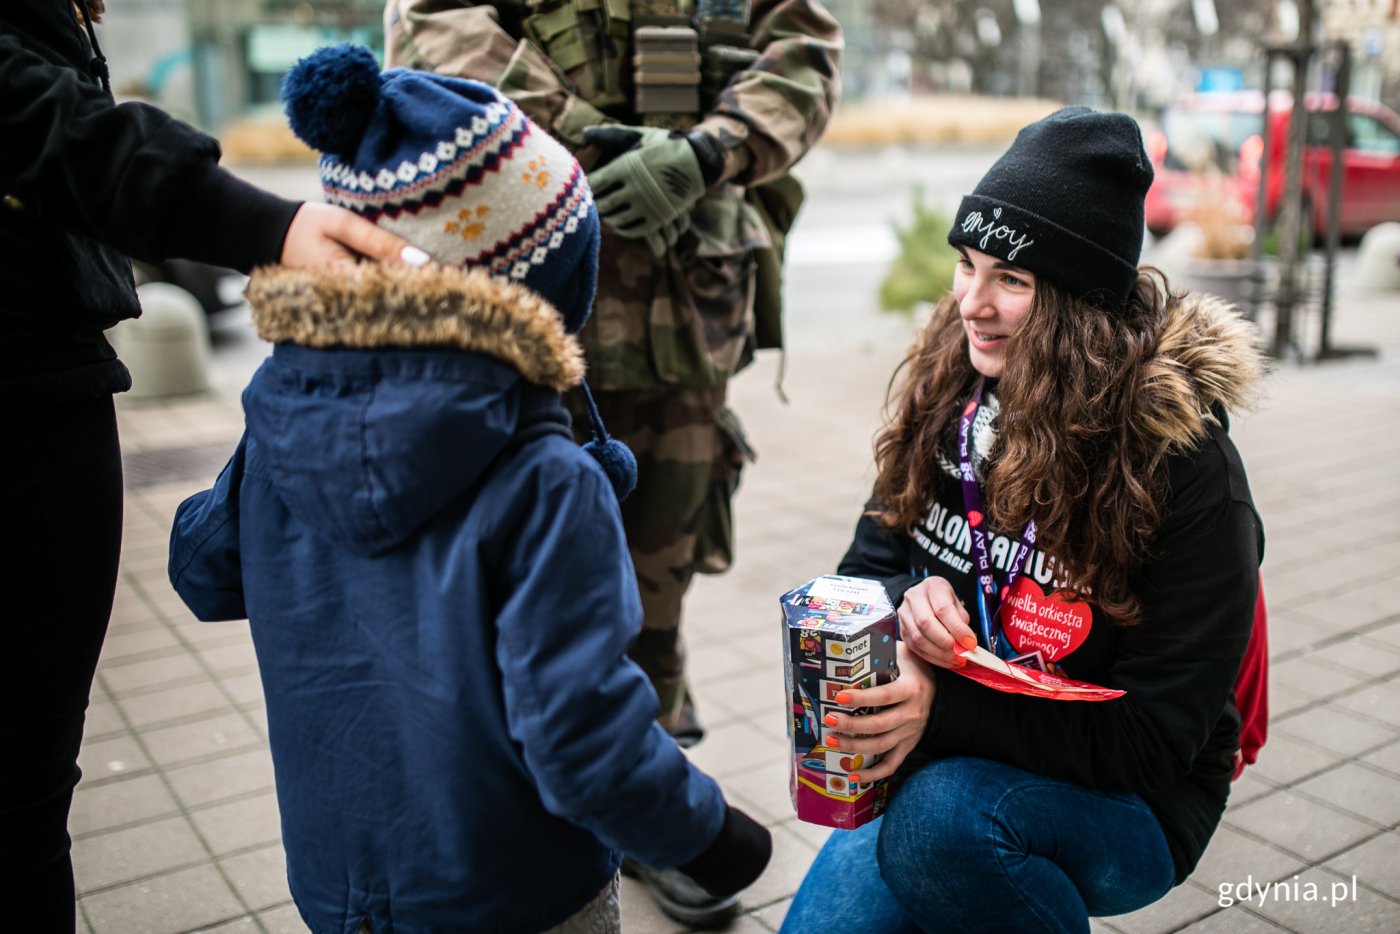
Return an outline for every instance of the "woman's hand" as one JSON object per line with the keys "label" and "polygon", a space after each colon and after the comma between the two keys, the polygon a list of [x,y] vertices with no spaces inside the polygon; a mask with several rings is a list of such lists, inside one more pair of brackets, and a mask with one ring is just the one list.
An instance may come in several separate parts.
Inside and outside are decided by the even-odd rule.
{"label": "woman's hand", "polygon": [[284,239],[281,261],[284,265],[302,268],[319,268],[354,264],[360,257],[387,262],[399,262],[412,266],[422,266],[430,260],[428,254],[346,209],[328,204],[305,203],[296,212]]}
{"label": "woman's hand", "polygon": [[969,650],[977,645],[977,637],[969,625],[970,618],[948,581],[939,577],[928,577],[909,589],[905,594],[898,612],[902,640],[922,659],[943,668],[962,668],[966,663],[955,650],[958,646]]}
{"label": "woman's hand", "polygon": [[862,716],[839,713],[824,716],[822,733],[825,744],[853,757],[884,754],[884,758],[875,766],[854,768],[848,779],[854,784],[875,781],[893,774],[922,737],[931,711],[935,688],[934,676],[924,661],[916,656],[903,641],[896,647],[900,676],[892,682],[867,689],[847,689],[836,696],[837,702],[848,708],[883,707],[879,712]]}

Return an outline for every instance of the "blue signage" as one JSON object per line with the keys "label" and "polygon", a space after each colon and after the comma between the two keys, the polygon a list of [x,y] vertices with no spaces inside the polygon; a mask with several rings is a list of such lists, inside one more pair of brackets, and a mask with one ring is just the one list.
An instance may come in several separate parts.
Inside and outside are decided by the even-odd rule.
{"label": "blue signage", "polygon": [[1243,90],[1245,86],[1243,69],[1234,67],[1209,67],[1200,69],[1197,91],[1236,91]]}

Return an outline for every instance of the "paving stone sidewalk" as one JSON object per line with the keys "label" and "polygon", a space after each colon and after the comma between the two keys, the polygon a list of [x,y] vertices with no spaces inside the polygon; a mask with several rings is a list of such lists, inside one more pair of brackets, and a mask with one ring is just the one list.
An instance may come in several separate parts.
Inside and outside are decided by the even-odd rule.
{"label": "paving stone sidewalk", "polygon": [[[1344,298],[1334,328],[1339,343],[1374,344],[1380,359],[1279,368],[1258,411],[1233,425],[1269,535],[1265,579],[1271,612],[1273,733],[1260,761],[1236,785],[1223,825],[1193,878],[1145,912],[1094,922],[1102,932],[1400,931],[1400,579],[1400,303],[1392,296]],[[193,620],[165,581],[166,542],[171,515],[182,498],[209,483],[242,429],[235,386],[203,396],[159,403],[120,399],[119,412],[129,478],[123,559],[115,611],[95,682],[71,824],[82,929],[95,934],[304,931],[286,888],[263,702],[246,623],[201,624]],[[870,443],[885,389],[910,328],[887,325],[798,348],[788,357],[785,406],[773,391],[778,361],[766,358],[734,383],[733,398],[762,457],[745,478],[737,505],[738,561],[732,574],[700,580],[688,605],[688,637],[700,707],[711,733],[693,757],[720,779],[729,795],[774,830],[774,863],[744,898],[745,913],[730,931],[774,931],[826,831],[796,822],[787,795],[777,596],[791,586],[830,569],[843,551],[871,482]],[[634,882],[623,882],[627,934],[668,934],[681,929],[661,916]],[[1266,902],[1244,899],[1226,908],[1220,886],[1284,881]],[[1335,903],[1304,900],[1309,882],[1325,897],[1341,892]]]}

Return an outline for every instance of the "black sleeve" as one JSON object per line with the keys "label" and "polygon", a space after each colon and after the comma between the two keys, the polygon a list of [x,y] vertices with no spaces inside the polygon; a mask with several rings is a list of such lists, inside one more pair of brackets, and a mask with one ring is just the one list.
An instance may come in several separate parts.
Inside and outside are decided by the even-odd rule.
{"label": "black sleeve", "polygon": [[280,258],[283,239],[299,204],[278,198],[241,181],[217,165],[220,150],[214,140],[152,106],[134,102],[118,106],[96,85],[86,82],[72,69],[52,62],[26,48],[23,35],[0,22],[0,140],[0,188],[16,197],[43,222],[96,239],[137,258],[155,261],[177,256],[245,270]]}
{"label": "black sleeve", "polygon": [[[1229,698],[1252,626],[1262,537],[1252,504],[1223,491],[1209,504],[1166,518],[1139,587],[1146,610],[1143,622],[1122,632],[1106,685],[1127,691],[1125,696],[1105,702],[1059,702],[998,692],[938,668],[934,708],[921,748],[934,756],[971,755],[992,759],[1096,788],[1145,792],[1174,783],[1188,773],[1199,752],[1206,746]],[[1218,471],[1210,487],[1227,492],[1232,484]]]}
{"label": "black sleeve", "polygon": [[839,575],[878,579],[883,583],[893,606],[899,607],[905,592],[918,581],[912,574],[907,543],[899,536],[882,526],[868,513],[875,505],[873,499],[867,506],[867,514],[863,514],[857,524],[853,540],[837,569]]}

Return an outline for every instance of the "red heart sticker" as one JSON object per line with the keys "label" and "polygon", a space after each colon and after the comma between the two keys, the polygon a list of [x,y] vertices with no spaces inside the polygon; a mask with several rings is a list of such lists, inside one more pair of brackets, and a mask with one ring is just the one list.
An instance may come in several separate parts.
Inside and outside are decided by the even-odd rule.
{"label": "red heart sticker", "polygon": [[982,513],[976,510],[969,510],[967,517],[968,525],[973,528],[979,527],[982,523],[984,517]]}
{"label": "red heart sticker", "polygon": [[1002,626],[1013,646],[1021,653],[1040,651],[1047,661],[1057,661],[1073,653],[1086,639],[1092,627],[1092,611],[1089,602],[1064,600],[1055,595],[1047,596],[1035,581],[1024,576],[1018,579],[1011,593],[1004,597],[1000,614]]}

